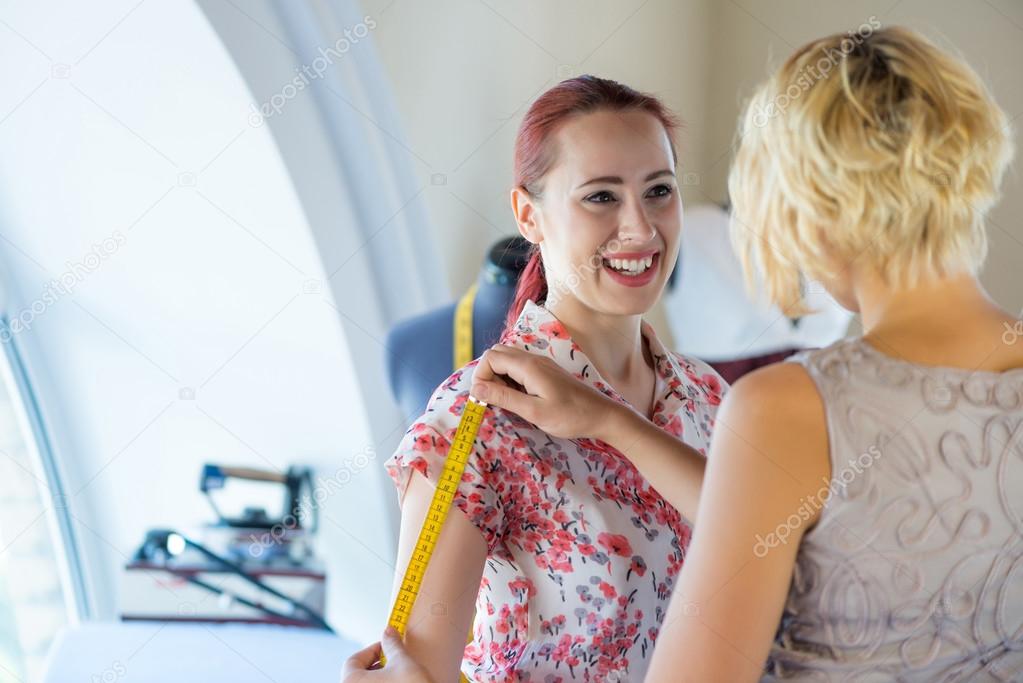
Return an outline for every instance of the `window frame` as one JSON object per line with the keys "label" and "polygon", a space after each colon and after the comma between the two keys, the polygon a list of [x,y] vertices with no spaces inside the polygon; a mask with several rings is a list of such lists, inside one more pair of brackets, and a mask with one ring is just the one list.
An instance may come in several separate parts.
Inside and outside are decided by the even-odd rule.
{"label": "window frame", "polygon": [[36,394],[18,345],[17,335],[10,333],[9,318],[5,312],[0,312],[0,329],[7,331],[8,338],[0,341],[0,377],[9,391],[11,403],[21,430],[32,467],[44,483],[50,495],[49,501],[45,500],[47,521],[51,533],[69,624],[75,625],[92,617],[94,612],[82,561],[79,542],[64,485],[64,477],[56,459]]}

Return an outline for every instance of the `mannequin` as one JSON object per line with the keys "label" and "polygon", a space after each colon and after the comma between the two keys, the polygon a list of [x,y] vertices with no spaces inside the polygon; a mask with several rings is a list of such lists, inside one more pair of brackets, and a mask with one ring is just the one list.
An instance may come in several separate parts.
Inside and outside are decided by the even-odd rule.
{"label": "mannequin", "polygon": [[[388,334],[388,375],[392,393],[407,418],[411,419],[423,413],[432,394],[454,370],[454,333],[455,313],[458,301],[443,307],[397,323]],[[516,288],[518,276],[528,260],[529,242],[518,236],[501,239],[491,247],[476,282],[476,292],[472,305],[472,359],[476,358],[499,339]]]}

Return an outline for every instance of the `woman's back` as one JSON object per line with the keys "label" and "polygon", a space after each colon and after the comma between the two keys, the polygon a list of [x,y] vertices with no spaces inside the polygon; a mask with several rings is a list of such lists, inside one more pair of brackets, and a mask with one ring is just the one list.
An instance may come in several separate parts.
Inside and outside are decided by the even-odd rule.
{"label": "woman's back", "polygon": [[[806,369],[820,392],[827,420],[832,476],[804,505],[811,515],[823,508],[817,525],[804,535],[782,623],[768,662],[769,678],[817,680],[921,680],[1016,680],[1023,668],[1023,459],[1023,367],[1002,372],[919,365],[886,355],[861,338],[792,357]],[[757,550],[766,553],[787,534],[780,526]]]}

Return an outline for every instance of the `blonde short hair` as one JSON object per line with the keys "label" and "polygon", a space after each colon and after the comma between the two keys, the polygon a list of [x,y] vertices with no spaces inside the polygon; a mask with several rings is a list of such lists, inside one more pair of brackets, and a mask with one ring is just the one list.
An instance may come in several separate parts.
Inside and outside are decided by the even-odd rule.
{"label": "blonde short hair", "polygon": [[791,314],[804,312],[804,280],[835,277],[835,264],[847,266],[863,258],[892,286],[908,286],[928,278],[965,271],[976,273],[988,252],[983,217],[997,199],[1000,180],[1013,155],[1008,120],[975,72],[961,60],[942,51],[918,33],[901,27],[880,29],[874,18],[857,31],[814,40],[796,51],[769,79],[758,87],[741,118],[739,147],[728,179],[729,192],[734,206],[731,234],[751,284],[761,278],[768,298]]}

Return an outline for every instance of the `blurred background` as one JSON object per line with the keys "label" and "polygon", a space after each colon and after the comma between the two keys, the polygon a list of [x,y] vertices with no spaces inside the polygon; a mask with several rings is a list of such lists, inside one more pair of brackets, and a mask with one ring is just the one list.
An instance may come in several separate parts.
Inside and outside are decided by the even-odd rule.
{"label": "blurred background", "polygon": [[[0,3],[0,309],[4,316],[0,424],[0,681],[38,680],[53,666],[53,642],[87,625],[116,622],[147,599],[127,592],[125,576],[149,530],[201,526],[218,520],[199,485],[205,463],[284,473],[297,462],[309,468],[319,516],[314,547],[327,579],[323,614],[346,643],[376,640],[387,618],[397,529],[397,497],[382,465],[416,415],[402,409],[388,388],[388,332],[400,321],[452,303],[475,281],[490,245],[517,232],[508,205],[514,135],[529,102],[560,80],[589,72],[659,95],[684,119],[679,170],[686,209],[723,204],[738,112],[754,84],[806,40],[871,22],[911,26],[968,59],[1016,125],[1023,110],[1023,4],[1009,0],[778,1],[642,0],[505,1],[499,0],[105,0],[89,3],[44,0]],[[1013,169],[989,221],[991,249],[983,279],[995,299],[1012,312],[1023,308],[1023,183]],[[143,680],[140,650],[159,652],[167,635],[155,625],[123,642],[85,675]],[[685,347],[667,298],[648,316],[666,343]],[[178,599],[162,615],[186,620],[206,606]],[[271,667],[234,651],[235,666]]]}

